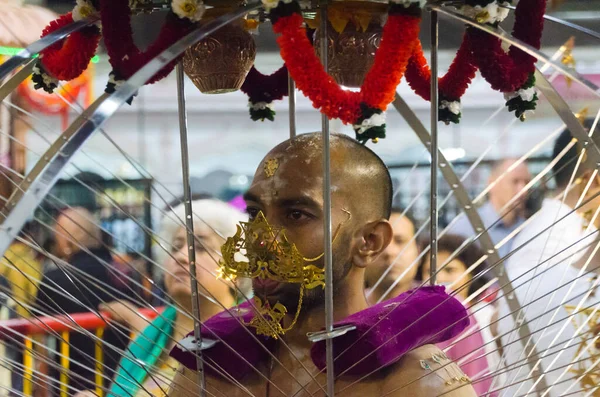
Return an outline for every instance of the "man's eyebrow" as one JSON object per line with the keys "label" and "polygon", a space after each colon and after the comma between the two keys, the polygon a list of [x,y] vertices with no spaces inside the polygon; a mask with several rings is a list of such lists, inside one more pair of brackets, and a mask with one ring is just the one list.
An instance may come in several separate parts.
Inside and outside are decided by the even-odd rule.
{"label": "man's eyebrow", "polygon": [[243,199],[246,201],[250,201],[255,202],[260,204],[261,203],[260,198],[256,195],[250,192],[246,192],[245,194],[244,192]]}
{"label": "man's eyebrow", "polygon": [[315,209],[320,209],[320,204],[312,198],[307,196],[302,197],[292,198],[288,198],[279,200],[278,204],[281,206],[286,207],[298,206],[298,205],[302,206],[311,207]]}

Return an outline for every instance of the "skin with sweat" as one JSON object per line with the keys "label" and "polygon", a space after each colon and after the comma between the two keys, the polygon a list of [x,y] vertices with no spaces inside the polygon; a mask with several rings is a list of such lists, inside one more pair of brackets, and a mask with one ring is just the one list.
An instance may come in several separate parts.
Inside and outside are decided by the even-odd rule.
{"label": "skin with sweat", "polygon": [[[331,136],[331,169],[332,185],[338,186],[332,193],[332,231],[339,229],[333,245],[334,322],[368,307],[364,293],[364,273],[389,244],[393,234],[390,224],[375,203],[382,202],[379,186],[381,179],[375,178],[377,165],[372,161],[357,161],[354,143],[336,136]],[[323,253],[323,218],[321,150],[320,134],[307,134],[281,144],[271,151],[259,166],[246,198],[250,218],[262,211],[271,225],[285,228],[288,239],[294,243],[305,258],[315,258]],[[310,396],[325,396],[326,377],[314,365],[310,356],[311,343],[305,334],[324,328],[324,292],[320,287],[306,292],[298,323],[281,338],[274,353],[275,358],[260,364],[256,371],[240,381],[245,389],[220,377],[206,376],[207,392],[217,396]],[[426,345],[407,354],[399,362],[362,380],[344,375],[334,383],[337,392],[345,396],[404,396],[409,389],[411,397],[432,396],[447,392],[446,396],[476,396],[470,385],[445,385],[458,369],[454,363],[439,371],[430,371],[429,375],[420,367],[419,360],[428,359],[439,351],[435,346]],[[299,285],[271,283],[264,284],[254,281],[255,294],[273,303],[278,301],[286,306],[289,314],[294,314],[298,300]],[[198,396],[197,374],[183,367],[171,386],[170,397]],[[273,176],[264,175],[264,161],[276,157],[280,164]],[[284,320],[284,326],[289,325],[292,315]],[[322,258],[312,264],[323,266]]]}

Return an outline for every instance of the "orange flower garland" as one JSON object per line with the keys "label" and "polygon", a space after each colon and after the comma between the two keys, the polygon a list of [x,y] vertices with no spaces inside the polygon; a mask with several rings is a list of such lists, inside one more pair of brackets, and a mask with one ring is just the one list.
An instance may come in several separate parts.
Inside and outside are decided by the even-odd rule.
{"label": "orange flower garland", "polygon": [[357,139],[363,143],[370,139],[376,142],[378,138],[385,138],[385,126],[383,113],[394,98],[396,88],[400,82],[418,39],[421,18],[419,5],[410,1],[391,5],[389,16],[383,30],[383,37],[372,68],[367,74],[359,92],[347,91],[341,88],[324,69],[311,44],[302,25],[303,21],[298,3],[280,3],[270,14],[273,24],[273,31],[281,35],[277,39],[283,59],[298,88],[312,101],[314,107],[331,118],[338,118],[347,124],[353,124]]}

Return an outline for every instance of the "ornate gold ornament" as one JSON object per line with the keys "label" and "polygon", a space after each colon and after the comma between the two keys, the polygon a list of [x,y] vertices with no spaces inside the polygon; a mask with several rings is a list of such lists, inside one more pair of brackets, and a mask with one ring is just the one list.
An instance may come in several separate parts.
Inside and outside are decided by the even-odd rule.
{"label": "ornate gold ornament", "polygon": [[267,160],[266,160],[264,164],[264,172],[266,177],[268,178],[273,177],[279,167],[279,160],[276,158],[271,158]]}
{"label": "ornate gold ornament", "polygon": [[[222,258],[219,263],[218,277],[233,280],[239,277],[268,279],[283,283],[300,284],[299,299],[297,309],[291,324],[283,329],[282,322],[287,312],[287,308],[279,302],[271,306],[265,297],[264,302],[258,297],[254,297],[257,314],[247,325],[254,327],[257,334],[271,337],[276,339],[291,329],[297,321],[301,308],[305,289],[312,289],[318,287],[325,288],[324,269],[311,264],[321,258],[324,254],[314,258],[304,258],[295,245],[287,240],[285,229],[271,226],[261,210],[253,221],[240,223],[234,236],[228,238],[221,248]],[[333,241],[335,241],[342,224],[336,229]],[[351,216],[350,212],[344,210],[348,215],[348,221]]]}

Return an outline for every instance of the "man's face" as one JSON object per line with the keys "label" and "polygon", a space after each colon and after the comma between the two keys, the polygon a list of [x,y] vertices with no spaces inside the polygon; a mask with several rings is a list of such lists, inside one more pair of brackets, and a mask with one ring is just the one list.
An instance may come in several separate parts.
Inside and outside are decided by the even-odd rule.
{"label": "man's face", "polygon": [[[366,269],[365,277],[368,285],[372,287],[376,284],[390,266],[392,266],[389,272],[381,282],[380,284],[383,288],[387,289],[399,278],[404,274],[399,285],[406,285],[408,290],[416,274],[418,266],[416,266],[415,262],[418,256],[418,250],[416,242],[414,238],[415,232],[414,226],[410,219],[398,213],[393,213],[389,219],[393,229],[393,237],[391,242],[386,249],[375,262]],[[412,269],[408,270],[411,265]]]}
{"label": "man's face", "polygon": [[[506,173],[514,162],[507,159],[498,170],[491,175],[490,182],[492,182],[498,178],[501,178],[495,186],[490,191],[490,200],[496,205],[502,207],[505,205],[523,189],[531,180],[531,176],[526,165],[524,164],[520,164],[513,169]],[[526,196],[524,193],[514,204],[517,210],[523,210],[526,202]]]}
{"label": "man's face", "polygon": [[68,219],[64,215],[60,215],[57,219],[54,236],[56,244],[56,253],[59,257],[63,259],[67,259],[71,256],[72,252],[71,245],[69,240]]}
{"label": "man's face", "polygon": [[[304,258],[316,258],[324,253],[323,234],[323,218],[324,214],[322,182],[322,169],[319,157],[313,158],[300,155],[275,153],[267,156],[256,172],[253,182],[245,196],[247,210],[251,221],[261,210],[271,226],[283,228],[289,241],[294,244]],[[350,262],[350,223],[348,214],[342,209],[350,209],[342,191],[335,187],[335,179],[332,175],[332,234],[343,223],[333,244],[333,262],[334,284],[339,284],[347,273]],[[268,298],[272,305],[278,301],[291,310],[297,308],[300,284],[280,283],[271,280],[253,279],[254,294],[263,299]],[[321,286],[310,290],[305,290],[304,306],[313,306],[323,303],[324,292]],[[323,257],[309,264],[323,268]],[[271,164],[270,172],[265,172],[265,162]]]}

